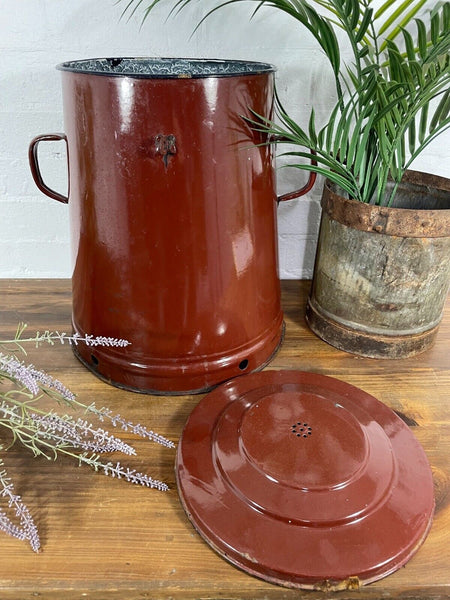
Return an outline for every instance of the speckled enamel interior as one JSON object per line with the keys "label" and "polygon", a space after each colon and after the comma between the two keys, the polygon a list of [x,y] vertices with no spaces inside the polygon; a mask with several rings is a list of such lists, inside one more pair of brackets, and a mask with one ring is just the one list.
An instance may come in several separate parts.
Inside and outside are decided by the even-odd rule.
{"label": "speckled enamel interior", "polygon": [[181,58],[100,58],[66,62],[58,65],[58,69],[68,71],[113,76],[127,76],[143,78],[190,78],[236,76],[247,74],[253,74],[273,72],[275,68],[271,65],[265,63],[229,60],[191,59]]}

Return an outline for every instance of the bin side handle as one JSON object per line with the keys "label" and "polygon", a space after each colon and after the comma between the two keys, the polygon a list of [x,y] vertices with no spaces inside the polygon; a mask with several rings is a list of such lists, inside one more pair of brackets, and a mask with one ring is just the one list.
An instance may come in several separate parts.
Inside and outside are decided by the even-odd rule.
{"label": "bin side handle", "polygon": [[44,183],[39,166],[38,155],[38,146],[41,141],[59,141],[63,140],[67,143],[67,138],[65,134],[44,134],[36,137],[30,142],[28,155],[31,173],[35,183],[39,190],[49,197],[67,205],[69,200],[68,197],[53,190]]}
{"label": "bin side handle", "polygon": [[[315,183],[317,175],[314,171],[310,171],[309,177],[307,183],[301,188],[297,190],[283,194],[277,198],[278,202],[288,201],[299,197],[305,194],[311,190]],[[289,140],[280,135],[270,135],[270,143],[284,142],[288,142]],[[317,162],[313,159],[311,159],[311,165],[317,165]],[[317,153],[313,150],[310,151],[314,155]]]}

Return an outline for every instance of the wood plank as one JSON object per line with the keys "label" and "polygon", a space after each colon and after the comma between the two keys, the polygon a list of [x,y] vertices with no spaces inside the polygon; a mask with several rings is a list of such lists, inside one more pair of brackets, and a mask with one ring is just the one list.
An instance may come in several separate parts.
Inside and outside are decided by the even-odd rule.
{"label": "wood plank", "polygon": [[[0,599],[5,600],[39,597],[46,599],[134,599],[151,598],[198,599],[227,598],[258,599],[325,598],[323,593],[285,589],[252,577],[230,565],[204,543],[187,520],[178,499],[173,468],[175,452],[124,434],[124,438],[133,442],[138,454],[125,462],[169,483],[171,490],[166,493],[140,488],[93,473],[66,460],[56,462],[33,458],[18,446],[4,453],[6,466],[20,494],[36,518],[43,542],[42,552],[36,555],[24,543],[0,534]],[[268,368],[308,370],[340,378],[367,391],[403,415],[424,447],[431,464],[436,486],[437,512],[431,531],[424,545],[406,567],[386,578],[355,592],[339,592],[338,599],[413,598],[450,598],[450,468],[450,302],[446,308],[436,345],[421,356],[395,361],[358,358],[328,346],[309,330],[304,320],[304,308],[310,282],[287,281],[282,283],[286,333],[282,348]],[[69,347],[45,347],[40,350],[31,349],[27,360],[55,375],[87,402],[95,401],[176,441],[190,412],[203,396],[152,397],[116,389],[100,381],[76,360]],[[0,280],[0,339],[12,336],[19,321],[28,322],[30,332],[48,329],[70,331],[70,283],[65,280]]]}

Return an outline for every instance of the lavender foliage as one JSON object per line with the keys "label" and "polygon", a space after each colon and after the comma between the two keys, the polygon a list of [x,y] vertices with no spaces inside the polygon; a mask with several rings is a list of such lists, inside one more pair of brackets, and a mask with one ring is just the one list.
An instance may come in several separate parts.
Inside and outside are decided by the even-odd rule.
{"label": "lavender foliage", "polygon": [[75,395],[63,384],[58,380],[46,373],[37,369],[32,365],[27,365],[17,359],[13,356],[7,356],[0,352],[0,373],[3,371],[11,378],[19,382],[35,396],[40,393],[42,387],[56,391],[64,400],[71,401],[75,399]]}
{"label": "lavender foliage", "polygon": [[[60,415],[53,410],[45,411],[39,408],[39,401],[44,395],[49,396],[59,403],[63,402],[71,408],[81,410],[96,417],[101,422],[108,421],[111,425],[169,448],[176,447],[173,442],[140,424],[135,424],[105,407],[98,409],[94,402],[88,405],[82,402],[62,383],[47,373],[17,359],[15,352],[26,353],[23,343],[31,342],[38,346],[44,343],[78,344],[83,343],[89,346],[104,346],[124,348],[131,342],[110,337],[88,335],[84,336],[47,331],[28,338],[23,337],[26,325],[20,324],[13,340],[0,340],[0,347],[10,350],[8,354],[0,352],[0,384],[9,383],[5,392],[0,389],[0,431],[9,430],[15,442],[19,442],[36,456],[43,456],[49,459],[55,459],[62,454],[68,455],[77,461],[109,476],[135,484],[163,491],[169,490],[167,484],[128,467],[100,458],[106,453],[118,452],[131,456],[137,454],[133,447],[105,429],[94,425],[84,418],[66,414]],[[5,510],[0,506],[0,530],[21,540],[27,540],[36,553],[40,547],[38,530],[28,509],[20,497],[14,493],[13,486],[4,469],[0,471],[0,501],[7,505]]]}
{"label": "lavender foliage", "polygon": [[110,409],[103,407],[101,409],[97,409],[94,402],[86,409],[89,411],[97,415],[100,420],[109,420],[115,427],[120,426],[125,431],[130,431],[139,436],[150,440],[169,448],[174,448],[175,444],[166,438],[148,429],[140,424],[134,424],[121,417],[119,414],[113,415]]}
{"label": "lavender foliage", "polygon": [[[38,531],[33,519],[28,509],[19,496],[15,494],[13,485],[7,474],[3,468],[0,472],[0,496],[6,499],[8,506],[19,520],[19,525],[15,525],[5,511],[0,508],[0,529],[8,534],[21,540],[28,540],[33,550],[38,553],[40,546],[40,541]],[[0,458],[0,467],[3,467],[3,462]]]}

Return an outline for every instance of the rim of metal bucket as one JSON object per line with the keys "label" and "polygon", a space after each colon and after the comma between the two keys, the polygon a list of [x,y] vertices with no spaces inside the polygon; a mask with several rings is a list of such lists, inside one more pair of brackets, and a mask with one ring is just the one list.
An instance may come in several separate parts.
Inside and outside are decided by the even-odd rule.
{"label": "rim of metal bucket", "polygon": [[362,203],[356,200],[346,198],[332,182],[326,180],[321,204],[323,209],[330,218],[346,226],[363,231],[379,233],[391,236],[425,238],[450,237],[450,179],[436,175],[409,170],[407,170],[398,189],[402,191],[401,197],[395,199],[393,205],[388,207]]}
{"label": "rim of metal bucket", "polygon": [[275,72],[276,68],[272,64],[251,61],[216,59],[177,58],[137,57],[112,57],[110,58],[93,58],[64,62],[57,65],[57,70],[96,75],[119,77],[129,77],[145,79],[171,79],[223,77],[231,77],[247,75],[257,75]]}

